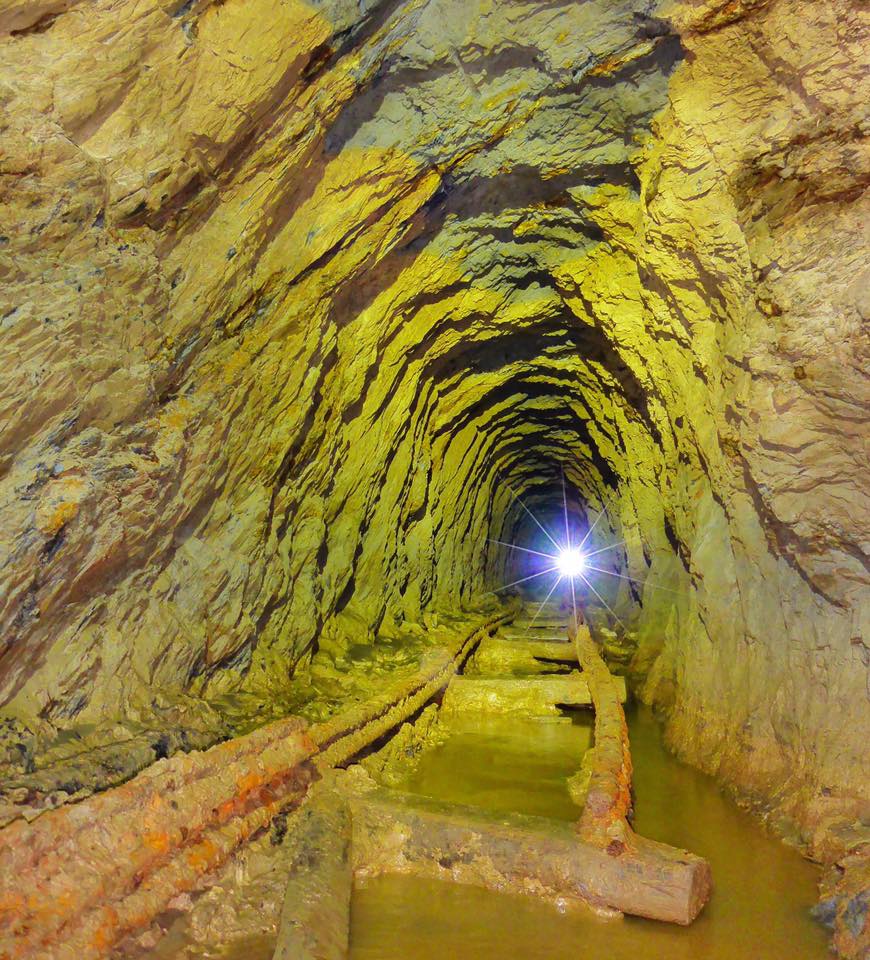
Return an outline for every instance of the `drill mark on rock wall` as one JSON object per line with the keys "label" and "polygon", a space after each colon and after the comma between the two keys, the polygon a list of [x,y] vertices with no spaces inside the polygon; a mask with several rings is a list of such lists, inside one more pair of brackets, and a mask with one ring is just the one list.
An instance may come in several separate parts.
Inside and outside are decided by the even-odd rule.
{"label": "drill mark on rock wall", "polygon": [[693,581],[694,579],[691,567],[691,555],[677,534],[670,518],[667,514],[663,514],[662,518],[665,536],[674,554],[680,561],[684,569]]}
{"label": "drill mark on rock wall", "polygon": [[362,12],[362,19],[346,27],[340,29],[331,37],[332,50],[330,58],[323,64],[323,69],[331,68],[344,56],[355,50],[361,50],[380,33],[384,33],[387,38],[398,23],[390,25],[390,20],[399,13],[410,15],[420,4],[418,0],[409,3],[408,0],[378,0]]}
{"label": "drill mark on rock wall", "polygon": [[42,14],[34,21],[25,26],[9,30],[9,36],[16,39],[45,33],[50,29],[65,10],[47,12]]}

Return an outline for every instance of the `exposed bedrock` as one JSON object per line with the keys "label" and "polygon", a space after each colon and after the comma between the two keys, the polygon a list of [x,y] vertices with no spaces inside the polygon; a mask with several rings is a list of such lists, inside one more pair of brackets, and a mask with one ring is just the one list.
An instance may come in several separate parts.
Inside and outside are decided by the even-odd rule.
{"label": "exposed bedrock", "polygon": [[[857,848],[870,801],[867,619],[866,320],[870,317],[867,10],[848,0],[493,2],[486,0],[138,2],[127,0],[0,0],[0,280],[0,564],[0,689],[10,776],[32,775],[39,751],[66,728],[140,744],[132,764],[225,735],[218,698],[290,699],[314,652],[342,666],[351,645],[413,634],[443,612],[478,607],[514,568],[497,540],[523,533],[513,491],[545,510],[559,495],[562,474],[591,514],[608,509],[594,542],[622,541],[604,597],[628,628],[628,670],[643,698],[663,708],[673,749],[794,826],[813,854],[829,862]],[[141,731],[175,731],[156,747]],[[591,596],[593,625],[607,619]]]}

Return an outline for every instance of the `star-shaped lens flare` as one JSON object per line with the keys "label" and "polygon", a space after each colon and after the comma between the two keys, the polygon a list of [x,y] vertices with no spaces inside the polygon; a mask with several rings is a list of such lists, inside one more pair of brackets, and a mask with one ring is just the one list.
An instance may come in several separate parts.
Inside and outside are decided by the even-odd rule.
{"label": "star-shaped lens flare", "polygon": [[563,548],[559,554],[557,559],[560,576],[564,578],[572,578],[580,577],[586,568],[586,556],[577,549],[567,548]]}
{"label": "star-shaped lens flare", "polygon": [[556,589],[566,579],[570,585],[573,610],[576,619],[577,613],[575,582],[581,579],[618,623],[624,625],[591,582],[587,574],[592,571],[635,582],[633,578],[618,574],[595,565],[591,562],[596,556],[624,545],[624,540],[590,552],[585,550],[585,546],[606,511],[602,509],[579,543],[573,543],[568,516],[566,488],[563,474],[562,483],[564,522],[564,536],[561,543],[552,535],[510,487],[505,484],[511,495],[545,535],[554,548],[554,552],[544,552],[497,540],[487,541],[549,560],[544,569],[505,585],[494,592],[498,593],[511,587],[554,573],[555,579],[544,601],[540,604],[530,625],[530,629]]}

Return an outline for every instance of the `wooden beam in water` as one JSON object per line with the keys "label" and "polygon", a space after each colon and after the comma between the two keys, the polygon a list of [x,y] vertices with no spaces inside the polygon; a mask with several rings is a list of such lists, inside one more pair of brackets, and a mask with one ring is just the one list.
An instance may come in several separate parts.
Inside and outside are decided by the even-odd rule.
{"label": "wooden beam in water", "polygon": [[[527,716],[560,716],[559,706],[576,707],[591,707],[593,700],[586,680],[580,672],[565,675],[530,676],[519,678],[498,678],[471,676],[456,676],[449,684],[443,703],[444,712],[472,712],[487,714]],[[624,699],[627,694],[623,678],[614,678],[620,696]]]}
{"label": "wooden beam in water", "polygon": [[434,649],[415,673],[388,686],[382,693],[313,728],[298,718],[287,718],[210,748],[158,761],[129,782],[43,814],[30,823],[18,819],[0,830],[0,956],[5,960],[102,960],[124,937],[148,925],[178,893],[190,891],[278,813],[300,802],[317,774],[343,764],[402,723],[440,692],[482,639],[505,619],[505,615],[490,616],[448,649]]}
{"label": "wooden beam in water", "polygon": [[578,660],[575,646],[567,641],[551,641],[530,639],[510,640],[494,637],[482,642],[473,659],[473,669],[475,673],[488,674],[515,672],[530,673],[552,671],[556,665],[578,665]]}
{"label": "wooden beam in water", "polygon": [[294,853],[287,885],[273,960],[345,960],[349,951],[350,913],[353,878],[351,863],[351,819],[347,800],[334,789],[319,790],[316,786],[307,803],[295,819],[291,841]]}
{"label": "wooden beam in water", "polygon": [[352,800],[354,874],[364,877],[396,872],[546,898],[555,904],[583,903],[601,912],[615,911],[686,925],[694,920],[709,896],[711,882],[709,865],[696,855],[634,835],[631,844],[615,841],[607,846],[581,841],[572,823],[521,815],[493,815],[477,809],[386,790],[379,790]]}

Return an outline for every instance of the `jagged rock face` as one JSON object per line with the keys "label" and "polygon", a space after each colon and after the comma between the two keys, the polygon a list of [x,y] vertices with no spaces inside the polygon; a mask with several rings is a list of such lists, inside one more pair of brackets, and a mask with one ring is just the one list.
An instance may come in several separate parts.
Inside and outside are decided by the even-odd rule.
{"label": "jagged rock face", "polygon": [[863,481],[866,340],[860,326],[870,313],[866,243],[867,13],[849,2],[646,3],[456,0],[153,3],[2,0],[2,256],[0,476],[3,581],[0,695],[7,717],[59,726],[146,715],[171,703],[241,688],[271,694],[286,689],[306,654],[399,631],[435,610],[476,603],[504,572],[507,558],[485,538],[510,534],[522,522],[510,490],[544,505],[562,473],[591,507],[607,506],[610,535],[625,541],[620,590],[607,594],[637,641],[631,668],[646,698],[668,709],[672,744],[686,756],[814,829],[857,817],[867,803],[866,493]]}

